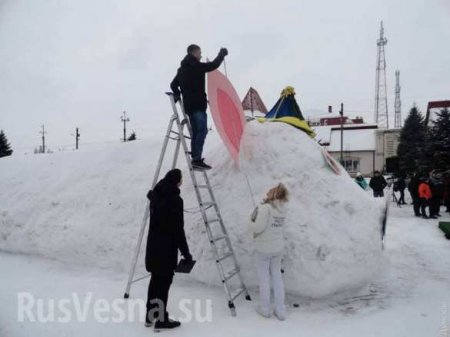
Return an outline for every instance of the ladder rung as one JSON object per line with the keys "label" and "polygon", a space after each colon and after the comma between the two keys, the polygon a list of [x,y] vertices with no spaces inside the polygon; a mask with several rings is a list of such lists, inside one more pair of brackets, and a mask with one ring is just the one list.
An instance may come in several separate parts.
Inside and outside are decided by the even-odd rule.
{"label": "ladder rung", "polygon": [[208,207],[216,205],[215,202],[202,202],[200,205],[200,207]]}
{"label": "ladder rung", "polygon": [[233,255],[233,254],[234,253],[230,252],[226,254],[221,257],[217,260],[215,261],[218,263]]}
{"label": "ladder rung", "polygon": [[202,188],[209,189],[209,186],[207,185],[197,185],[198,188]]}
{"label": "ladder rung", "polygon": [[217,218],[213,219],[207,219],[207,224],[210,224],[221,221]]}
{"label": "ladder rung", "polygon": [[231,302],[232,302],[244,292],[247,290],[244,288],[240,288],[236,294],[231,298]]}
{"label": "ladder rung", "polygon": [[239,273],[239,269],[237,268],[235,269],[234,269],[228,273],[222,281],[222,282],[226,282],[234,276],[238,274]]}
{"label": "ladder rung", "polygon": [[[178,136],[180,136],[180,133],[176,131],[171,130],[170,132]],[[189,139],[191,139],[191,137],[183,134],[183,137]],[[176,140],[178,139],[176,138],[170,138]]]}
{"label": "ladder rung", "polygon": [[191,169],[194,173],[203,173],[207,170],[206,169],[198,167],[194,167],[191,163],[190,167]]}
{"label": "ladder rung", "polygon": [[213,243],[221,240],[226,238],[226,236],[224,235],[220,235],[218,236],[213,238],[210,242]]}

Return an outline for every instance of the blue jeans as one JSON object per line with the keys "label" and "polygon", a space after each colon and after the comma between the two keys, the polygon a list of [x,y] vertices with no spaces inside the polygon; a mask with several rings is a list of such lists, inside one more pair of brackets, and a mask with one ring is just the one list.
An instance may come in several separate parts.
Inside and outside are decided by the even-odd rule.
{"label": "blue jeans", "polygon": [[198,161],[202,159],[203,148],[206,136],[208,132],[207,125],[207,116],[206,111],[199,111],[201,110],[188,114],[191,126],[192,131],[191,148],[191,155],[193,160]]}

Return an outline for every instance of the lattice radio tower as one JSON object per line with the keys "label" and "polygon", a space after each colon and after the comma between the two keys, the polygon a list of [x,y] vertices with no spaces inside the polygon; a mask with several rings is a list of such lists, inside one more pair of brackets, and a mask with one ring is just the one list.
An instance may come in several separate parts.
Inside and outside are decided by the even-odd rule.
{"label": "lattice radio tower", "polygon": [[395,112],[395,120],[394,127],[399,130],[402,126],[401,111],[401,104],[400,93],[401,89],[400,84],[400,71],[398,70],[397,69],[395,73],[396,77],[395,98],[395,104],[394,102]]}
{"label": "lattice radio tower", "polygon": [[383,22],[381,21],[380,33],[380,37],[377,41],[377,56],[376,79],[375,106],[375,123],[381,128],[389,128],[389,121],[388,110],[387,97],[386,74],[385,47],[387,40],[384,36],[384,31]]}

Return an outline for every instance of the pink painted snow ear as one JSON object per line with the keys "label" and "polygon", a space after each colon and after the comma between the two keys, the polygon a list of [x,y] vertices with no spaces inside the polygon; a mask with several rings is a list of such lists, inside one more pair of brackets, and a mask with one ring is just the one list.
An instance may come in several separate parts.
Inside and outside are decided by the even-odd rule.
{"label": "pink painted snow ear", "polygon": [[240,99],[230,81],[219,71],[215,71],[208,73],[208,94],[210,111],[215,125],[222,140],[234,161],[238,164],[240,147],[240,143],[242,136],[245,124],[244,114]]}

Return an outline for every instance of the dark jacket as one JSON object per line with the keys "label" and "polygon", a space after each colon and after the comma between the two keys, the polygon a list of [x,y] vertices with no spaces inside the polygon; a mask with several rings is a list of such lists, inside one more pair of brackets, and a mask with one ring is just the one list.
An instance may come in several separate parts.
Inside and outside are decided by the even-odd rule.
{"label": "dark jacket", "polygon": [[432,194],[434,198],[438,199],[442,199],[444,195],[444,185],[442,180],[434,178],[430,178],[430,185]]}
{"label": "dark jacket", "polygon": [[149,191],[147,196],[150,201],[150,222],[145,261],[147,271],[151,272],[164,270],[165,271],[173,271],[176,267],[178,263],[178,249],[184,257],[191,257],[185,235],[184,226],[183,201],[180,195],[180,191],[177,186],[169,183],[163,179],[157,184],[153,190]]}
{"label": "dark jacket", "polygon": [[404,191],[406,187],[406,183],[404,178],[402,177],[400,177],[395,181],[394,186],[394,191]]}
{"label": "dark jacket", "polygon": [[448,200],[450,199],[450,176],[446,177],[445,177],[443,182],[444,188],[444,197],[447,201]]}
{"label": "dark jacket", "polygon": [[373,176],[370,181],[369,184],[370,187],[375,191],[383,191],[386,186],[387,186],[387,182],[386,181],[382,175],[378,175],[380,176]]}
{"label": "dark jacket", "polygon": [[418,191],[420,182],[418,176],[413,176],[410,181],[408,185],[408,189],[413,199],[419,198],[419,193]]}
{"label": "dark jacket", "polygon": [[177,72],[177,74],[170,85],[173,93],[179,96],[181,91],[186,114],[189,114],[199,110],[202,111],[206,111],[207,107],[207,97],[205,91],[205,74],[218,68],[224,59],[224,54],[221,53],[211,62],[202,63],[190,54],[187,54],[181,62],[181,65]]}

